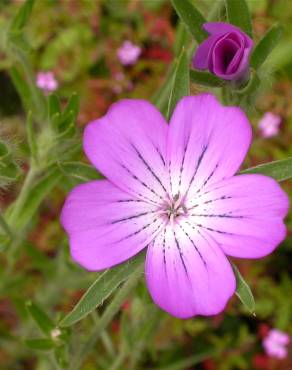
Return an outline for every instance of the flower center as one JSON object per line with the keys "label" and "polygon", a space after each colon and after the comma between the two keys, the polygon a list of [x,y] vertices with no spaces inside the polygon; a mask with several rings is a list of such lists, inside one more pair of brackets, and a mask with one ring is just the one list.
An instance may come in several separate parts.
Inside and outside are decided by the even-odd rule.
{"label": "flower center", "polygon": [[180,199],[179,194],[176,194],[173,199],[171,199],[167,198],[164,202],[159,212],[160,213],[168,217],[170,223],[173,223],[176,218],[182,215],[187,215],[187,209],[185,205],[184,204],[184,199]]}

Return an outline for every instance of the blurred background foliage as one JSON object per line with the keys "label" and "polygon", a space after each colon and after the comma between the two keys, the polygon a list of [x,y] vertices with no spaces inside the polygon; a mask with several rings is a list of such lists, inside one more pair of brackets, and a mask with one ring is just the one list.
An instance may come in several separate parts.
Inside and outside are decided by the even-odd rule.
{"label": "blurred background foliage", "polygon": [[[32,68],[31,84],[39,71],[48,70],[53,71],[59,84],[57,92],[63,113],[41,111],[43,97],[35,90],[35,121],[30,123],[32,132],[44,131],[37,143],[44,156],[38,158],[41,170],[40,185],[28,201],[39,206],[37,197],[40,190],[46,195],[36,213],[24,208],[27,213],[13,215],[20,234],[12,254],[6,252],[4,236],[0,235],[0,367],[4,370],[45,370],[63,367],[71,370],[76,365],[68,365],[68,359],[86,342],[110,298],[91,315],[71,328],[60,333],[50,331],[52,325],[73,308],[89,285],[96,279],[96,273],[88,273],[73,263],[69,257],[68,242],[59,222],[59,214],[65,196],[74,185],[82,180],[82,173],[76,174],[72,168],[64,167],[62,176],[48,165],[57,163],[61,166],[64,159],[86,162],[81,149],[80,139],[83,125],[104,114],[111,103],[123,97],[151,99],[159,90],[167,74],[168,68],[175,57],[176,35],[180,28],[177,16],[168,0],[38,0],[25,30],[26,39],[19,36],[16,40]],[[262,347],[262,340],[270,328],[277,328],[292,334],[292,219],[288,217],[288,238],[273,255],[258,261],[236,260],[237,265],[253,290],[256,302],[256,316],[251,316],[234,296],[223,314],[210,318],[199,318],[183,321],[171,317],[153,305],[142,281],[98,339],[89,345],[85,360],[79,369],[157,369],[248,370],[253,369],[292,370],[291,347],[289,357],[283,360],[268,358]],[[292,156],[292,8],[289,0],[250,0],[255,35],[258,40],[273,23],[278,22],[284,27],[283,37],[269,58],[267,70],[273,68],[274,78],[262,76],[265,82],[250,118],[254,128],[254,140],[244,167]],[[19,0],[0,0],[0,157],[5,158],[6,167],[0,178],[0,208],[13,218],[8,207],[18,196],[22,182],[31,164],[29,157],[32,149],[28,147],[26,103],[16,87],[19,76],[14,68],[20,63],[14,52],[5,52],[5,35],[12,19],[23,2]],[[279,133],[273,138],[262,138],[256,125],[266,110],[281,115],[282,121]],[[117,50],[126,39],[141,47],[142,52],[137,63],[131,66],[123,66],[117,56]],[[220,18],[223,14],[217,0],[196,0],[196,4],[205,15],[212,9]],[[80,108],[77,119],[77,135],[70,131],[62,132],[62,123],[75,119],[77,103],[72,92],[79,96]],[[46,128],[47,113],[56,122],[55,140]],[[291,197],[292,193],[291,182],[282,184]],[[49,331],[51,338],[33,341]],[[203,88],[192,84],[192,93],[198,93]],[[68,100],[71,105],[66,111]]]}

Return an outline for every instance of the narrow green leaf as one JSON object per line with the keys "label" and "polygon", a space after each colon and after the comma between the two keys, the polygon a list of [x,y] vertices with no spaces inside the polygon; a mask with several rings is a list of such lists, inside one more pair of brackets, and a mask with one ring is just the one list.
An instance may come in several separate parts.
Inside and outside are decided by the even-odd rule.
{"label": "narrow green leaf", "polygon": [[180,20],[178,24],[176,32],[176,36],[173,48],[175,56],[180,54],[183,47],[186,47],[190,40],[190,36],[183,22]]}
{"label": "narrow green leaf", "polygon": [[229,22],[234,25],[238,27],[252,38],[253,38],[252,22],[251,17],[251,16],[248,5],[246,1],[247,0],[226,0],[226,4],[227,16]]}
{"label": "narrow green leaf", "polygon": [[258,43],[254,49],[253,53],[252,53],[250,62],[251,66],[255,69],[258,69],[264,62],[275,47],[277,46],[282,35],[282,27],[276,24],[272,26]]}
{"label": "narrow green leaf", "polygon": [[14,238],[13,237],[13,234],[11,230],[10,229],[10,228],[5,219],[0,212],[0,226],[5,232],[10,239]]}
{"label": "narrow green leaf", "polygon": [[169,99],[168,103],[167,120],[169,119],[176,105],[181,98],[185,96],[189,95],[190,88],[189,73],[189,65],[187,56],[186,52],[183,47],[178,59],[176,68],[174,73],[172,89],[171,90]]}
{"label": "narrow green leaf", "polygon": [[49,317],[39,306],[34,303],[30,301],[25,304],[29,313],[41,331],[45,334],[49,336],[50,336],[52,331],[55,327],[56,326],[52,320]]}
{"label": "narrow green leaf", "polygon": [[12,32],[17,32],[21,31],[28,21],[32,12],[33,7],[34,3],[34,0],[26,0],[22,6],[21,6],[16,15],[12,21],[10,28],[11,33]]}
{"label": "narrow green leaf", "polygon": [[140,253],[139,255],[128,261],[114,268],[105,271],[105,272],[98,276],[97,280],[93,283],[85,293],[77,304],[69,314],[65,316],[60,323],[60,326],[66,327],[74,324],[86,316],[98,306],[112,293],[116,290],[118,286],[141,268],[145,257],[144,253]]}
{"label": "narrow green leaf", "polygon": [[59,98],[54,94],[50,94],[48,99],[49,109],[49,116],[51,120],[53,118],[55,114],[61,114],[61,108]]}
{"label": "narrow green leaf", "polygon": [[68,369],[69,363],[68,356],[69,358],[68,351],[68,347],[67,345],[63,345],[55,348],[54,352],[54,356],[58,365],[62,368],[64,368]]}
{"label": "narrow green leaf", "polygon": [[2,159],[6,157],[9,153],[9,150],[7,146],[4,142],[0,141],[0,159]]}
{"label": "narrow green leaf", "polygon": [[30,89],[28,85],[19,72],[15,67],[12,67],[9,71],[11,78],[16,89],[22,101],[24,107],[27,111],[30,109],[31,103],[31,94]]}
{"label": "narrow green leaf", "polygon": [[101,176],[95,168],[89,165],[79,162],[62,162],[64,163],[59,163],[60,170],[61,169],[64,173],[64,174],[70,177],[77,178],[77,179],[83,181],[81,182],[86,182],[92,180],[100,179],[102,177]]}
{"label": "narrow green leaf", "polygon": [[29,111],[27,116],[26,129],[28,142],[30,150],[31,157],[35,160],[37,160],[37,142],[36,137],[35,130],[33,126],[32,112],[30,111]]}
{"label": "narrow green leaf", "polygon": [[247,308],[250,313],[255,314],[255,301],[251,290],[249,286],[244,279],[240,273],[237,267],[233,264],[232,265],[236,278],[237,285],[236,294],[245,307]]}
{"label": "narrow green leaf", "polygon": [[216,349],[212,349],[207,351],[199,353],[193,355],[174,362],[172,364],[160,367],[154,368],[149,369],[151,370],[184,370],[193,366],[201,363],[205,360],[209,358],[211,358],[219,353],[220,352]]}
{"label": "narrow green leaf", "polygon": [[202,28],[203,24],[207,22],[203,16],[192,3],[188,0],[170,0],[176,12],[190,33],[199,44],[208,37],[208,33]]}
{"label": "narrow green leaf", "polygon": [[208,72],[195,70],[190,70],[190,78],[193,83],[210,87],[221,87],[225,85],[225,81],[224,81],[216,76]]}
{"label": "narrow green leaf", "polygon": [[61,115],[61,117],[59,121],[58,132],[59,130],[60,135],[58,135],[58,138],[61,139],[69,138],[73,137],[76,131],[75,121],[76,119],[75,113],[74,111],[70,111],[69,113],[65,115],[66,114]]}
{"label": "narrow green leaf", "polygon": [[12,211],[13,223],[15,228],[20,229],[26,225],[28,221],[32,218],[35,212],[44,198],[50,193],[53,188],[59,181],[62,175],[58,168],[55,168],[42,177],[35,185],[30,188],[28,193],[21,208],[21,214],[17,214],[17,218],[14,220],[15,216],[13,210]]}
{"label": "narrow green leaf", "polygon": [[74,120],[76,120],[79,110],[79,98],[77,94],[78,93],[73,93],[64,111],[64,117],[65,117],[73,112],[74,116]]}
{"label": "narrow green leaf", "polygon": [[282,160],[275,161],[263,164],[241,171],[241,173],[245,174],[252,173],[257,173],[265,175],[272,177],[279,182],[292,178],[292,157]]}
{"label": "narrow green leaf", "polygon": [[52,340],[43,338],[38,338],[40,339],[28,339],[24,340],[25,345],[29,348],[31,349],[47,351],[52,349],[55,347],[55,343]]}

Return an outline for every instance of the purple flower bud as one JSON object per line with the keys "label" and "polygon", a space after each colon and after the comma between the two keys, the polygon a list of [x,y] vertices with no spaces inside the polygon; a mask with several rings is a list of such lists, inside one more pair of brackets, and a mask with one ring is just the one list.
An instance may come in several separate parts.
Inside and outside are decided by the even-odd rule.
{"label": "purple flower bud", "polygon": [[203,28],[209,33],[209,37],[199,45],[193,57],[193,67],[200,70],[205,70],[207,69],[212,73],[225,80],[241,80],[245,78],[248,73],[249,65],[249,58],[253,46],[253,42],[251,38],[237,27],[227,23],[217,22],[219,23],[204,23]]}

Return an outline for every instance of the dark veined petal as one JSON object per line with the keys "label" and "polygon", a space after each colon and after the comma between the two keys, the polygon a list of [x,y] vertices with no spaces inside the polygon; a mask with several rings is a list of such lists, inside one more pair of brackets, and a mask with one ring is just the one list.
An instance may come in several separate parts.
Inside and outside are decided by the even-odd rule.
{"label": "dark veined petal", "polygon": [[168,176],[165,166],[165,161],[167,126],[166,122],[160,112],[151,104],[146,101],[145,100],[122,100],[117,103],[113,104],[105,116],[88,124],[85,130],[84,137],[84,149],[88,158],[99,171],[117,186],[133,196],[143,199],[149,202],[156,203],[161,202],[164,197],[169,185]]}
{"label": "dark veined petal", "polygon": [[61,221],[63,227],[69,235],[70,249],[73,259],[88,270],[100,270],[111,267],[128,259],[136,254],[149,244],[162,227],[162,221],[156,216],[156,207],[148,203],[132,197],[128,194],[106,180],[99,180],[80,185],[74,188],[68,196],[62,210]]}
{"label": "dark veined petal", "polygon": [[250,144],[251,138],[251,127],[245,115],[239,108],[222,106],[213,95],[207,94],[202,94],[198,96],[192,96],[181,99],[176,108],[171,119],[169,129],[167,142],[169,170],[170,170],[171,190],[173,195],[179,194],[183,197],[186,193],[191,198],[195,197],[197,192],[200,191],[208,184],[216,183],[224,178],[229,178],[235,174],[244,159]]}
{"label": "dark veined petal", "polygon": [[193,228],[191,224],[186,220],[183,219],[175,223],[174,227],[168,225],[153,241],[148,248],[147,253],[145,270],[147,285],[154,302],[163,309],[172,315],[179,318],[188,318],[198,315],[215,315],[222,311],[225,307],[229,298],[233,295],[236,286],[233,271],[227,259],[219,247],[215,244],[213,240],[207,236],[203,235],[198,228]]}
{"label": "dark veined petal", "polygon": [[274,179],[261,175],[241,175],[228,179],[207,187],[204,191],[188,202],[189,214],[193,225],[210,234],[217,242],[226,254],[231,256],[245,258],[258,258],[267,255],[273,251],[286,236],[286,228],[282,220],[286,216],[289,206],[288,198],[286,194]]}

